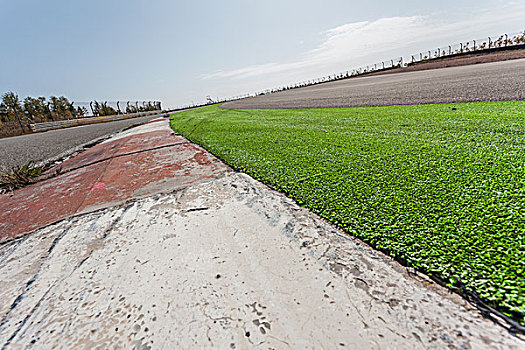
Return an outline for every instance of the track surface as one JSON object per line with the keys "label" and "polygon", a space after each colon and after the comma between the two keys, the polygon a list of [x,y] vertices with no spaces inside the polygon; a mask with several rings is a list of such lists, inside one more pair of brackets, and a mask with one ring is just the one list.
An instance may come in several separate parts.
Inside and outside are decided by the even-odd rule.
{"label": "track surface", "polygon": [[110,135],[132,126],[136,126],[157,118],[159,116],[147,116],[143,117],[130,119],[82,126],[56,130],[40,133],[19,136],[8,138],[0,139],[0,168],[13,166],[22,165],[30,161],[42,161],[57,156],[62,153],[98,138]]}
{"label": "track surface", "polygon": [[302,108],[387,105],[485,101],[508,100],[525,100],[525,59],[515,60],[430,70],[354,78],[250,98],[223,104],[222,108]]}

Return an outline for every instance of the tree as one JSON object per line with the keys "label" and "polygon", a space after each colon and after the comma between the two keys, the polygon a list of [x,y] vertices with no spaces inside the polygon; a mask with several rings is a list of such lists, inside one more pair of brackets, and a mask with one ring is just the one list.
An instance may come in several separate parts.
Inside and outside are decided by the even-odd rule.
{"label": "tree", "polygon": [[93,114],[96,116],[102,116],[113,115],[117,114],[117,111],[113,108],[107,105],[107,102],[102,102],[94,101],[93,106],[92,104]]}
{"label": "tree", "polygon": [[82,117],[84,117],[88,112],[87,108],[79,106],[78,106],[75,111],[75,115],[77,118]]}
{"label": "tree", "polygon": [[49,107],[54,118],[60,120],[66,119],[70,119],[73,115],[74,108],[67,98],[63,96],[58,97],[54,96],[49,96],[50,103]]}
{"label": "tree", "polygon": [[2,102],[0,106],[1,108],[6,110],[7,117],[12,120],[16,119],[18,122],[23,132],[25,132],[24,127],[20,118],[20,114],[23,114],[23,110],[18,95],[11,91],[10,91],[2,95]]}
{"label": "tree", "polygon": [[28,117],[34,121],[39,122],[44,122],[50,119],[52,120],[51,114],[45,97],[31,98],[33,97],[26,97],[23,102],[25,113]]}
{"label": "tree", "polygon": [[134,113],[138,112],[138,108],[136,106],[129,104],[129,103],[128,101],[126,109],[126,113],[131,114],[129,113]]}

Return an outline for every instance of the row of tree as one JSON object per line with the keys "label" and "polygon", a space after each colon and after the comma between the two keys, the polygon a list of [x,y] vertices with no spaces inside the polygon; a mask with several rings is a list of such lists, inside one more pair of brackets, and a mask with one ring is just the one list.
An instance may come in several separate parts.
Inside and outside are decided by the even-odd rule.
{"label": "row of tree", "polygon": [[[6,127],[14,124],[19,125],[22,132],[26,132],[27,124],[35,123],[86,117],[89,113],[87,106],[76,106],[64,96],[50,96],[49,98],[41,97],[36,98],[32,97],[27,97],[22,100],[14,92],[10,91],[1,95],[0,108],[0,127]],[[120,105],[117,102],[117,109],[109,106],[107,102],[102,102],[94,101],[89,104],[89,108],[92,116],[100,116],[122,114]],[[125,113],[132,113],[157,110],[161,109],[160,102],[144,102],[141,106],[137,103],[134,105],[128,102],[125,108]]]}
{"label": "row of tree", "polygon": [[65,96],[50,96],[48,100],[44,97],[32,98],[34,97],[27,97],[22,100],[19,99],[18,95],[12,92],[8,92],[2,95],[0,106],[0,122],[3,123],[15,122],[19,124],[22,130],[24,130],[24,125],[28,123],[32,123],[61,120],[82,117],[87,114],[87,109],[83,107],[76,107]]}

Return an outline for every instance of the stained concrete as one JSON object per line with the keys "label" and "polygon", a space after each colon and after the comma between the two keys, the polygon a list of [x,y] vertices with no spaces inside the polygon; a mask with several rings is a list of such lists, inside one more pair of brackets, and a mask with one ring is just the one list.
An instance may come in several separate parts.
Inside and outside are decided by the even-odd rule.
{"label": "stained concrete", "polygon": [[175,134],[169,127],[167,119],[162,119],[140,126],[97,145],[49,170],[47,176],[58,175],[6,195],[0,195],[0,242],[8,240],[30,231],[76,214],[117,205],[126,201],[164,192],[169,192],[207,178],[219,176],[232,170],[202,148]]}
{"label": "stained concrete", "polygon": [[[307,348],[514,349],[523,348],[523,342],[485,318],[464,300],[419,275],[412,273],[391,259],[341,232],[284,196],[240,173],[223,171],[209,177],[195,177],[188,184],[151,190],[148,195],[104,205],[104,209],[76,212],[64,219],[3,243],[0,247],[0,348],[5,349],[34,348],[136,348],[140,349],[187,348]],[[152,131],[144,128],[123,136],[148,137]],[[207,153],[209,163],[219,162]],[[176,159],[179,151],[168,147]],[[98,158],[89,157],[87,165]],[[121,183],[115,188],[127,188]]]}

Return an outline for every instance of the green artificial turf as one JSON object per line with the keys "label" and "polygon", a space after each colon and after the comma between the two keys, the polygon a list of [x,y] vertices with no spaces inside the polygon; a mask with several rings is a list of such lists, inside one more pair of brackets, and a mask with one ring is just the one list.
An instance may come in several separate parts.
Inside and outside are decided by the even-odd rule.
{"label": "green artificial turf", "polygon": [[175,114],[171,118],[171,125],[174,130],[202,146],[232,166],[270,185],[355,236],[422,271],[456,284],[460,281],[487,301],[524,324],[525,309],[525,102],[500,102],[316,109],[277,110],[229,110],[211,106]]}

